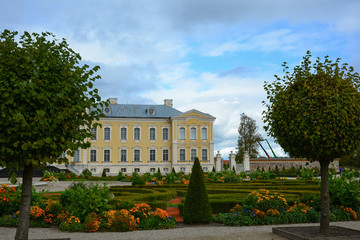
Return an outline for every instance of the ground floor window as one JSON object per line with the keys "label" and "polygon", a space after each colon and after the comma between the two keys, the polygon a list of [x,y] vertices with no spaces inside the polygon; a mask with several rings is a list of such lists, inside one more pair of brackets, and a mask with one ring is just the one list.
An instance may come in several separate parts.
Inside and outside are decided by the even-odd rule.
{"label": "ground floor window", "polygon": [[89,170],[93,173],[96,173],[96,168],[91,168],[91,170]]}
{"label": "ground floor window", "polygon": [[186,168],[185,170],[185,167],[181,167],[180,170],[180,171],[185,172]]}
{"label": "ground floor window", "polygon": [[123,172],[123,173],[127,171],[127,169],[125,168],[121,168],[121,172]]}
{"label": "ground floor window", "polygon": [[168,172],[170,170],[167,168],[163,168],[164,173],[165,172]]}
{"label": "ground floor window", "polygon": [[134,171],[135,172],[139,173],[140,172],[140,168],[135,168]]}
{"label": "ground floor window", "polygon": [[155,168],[150,168],[150,172],[154,173],[155,172]]}
{"label": "ground floor window", "polygon": [[207,166],[206,168],[205,166],[203,169],[204,172],[207,172],[208,170]]}
{"label": "ground floor window", "polygon": [[110,173],[110,169],[108,168],[104,168],[104,172],[109,173]]}

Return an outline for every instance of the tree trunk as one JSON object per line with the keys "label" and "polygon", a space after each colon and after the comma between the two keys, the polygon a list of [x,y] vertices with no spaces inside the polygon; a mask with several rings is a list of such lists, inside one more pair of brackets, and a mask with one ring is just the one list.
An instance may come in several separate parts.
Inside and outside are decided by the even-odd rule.
{"label": "tree trunk", "polygon": [[329,175],[328,173],[329,169],[329,165],[330,161],[328,160],[322,160],[321,162],[320,160],[321,176],[321,207],[320,228],[320,234],[327,235],[329,232],[330,209],[329,186],[329,178],[328,180]]}
{"label": "tree trunk", "polygon": [[23,171],[22,195],[21,197],[20,210],[18,221],[18,224],[16,233],[15,240],[26,240],[28,239],[28,235],[30,216],[30,211],[32,192],[32,172],[33,168],[31,164],[30,165],[26,165]]}

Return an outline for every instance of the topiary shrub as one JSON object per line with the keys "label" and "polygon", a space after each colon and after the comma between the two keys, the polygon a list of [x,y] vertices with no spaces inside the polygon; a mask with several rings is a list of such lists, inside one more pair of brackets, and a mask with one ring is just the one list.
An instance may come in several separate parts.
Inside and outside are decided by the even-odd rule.
{"label": "topiary shrub", "polygon": [[203,172],[198,158],[195,158],[189,185],[184,206],[183,218],[185,223],[186,224],[209,223],[212,219],[212,212],[207,193],[203,176]]}
{"label": "topiary shrub", "polygon": [[106,172],[104,168],[102,172],[102,177],[107,177],[106,174]]}

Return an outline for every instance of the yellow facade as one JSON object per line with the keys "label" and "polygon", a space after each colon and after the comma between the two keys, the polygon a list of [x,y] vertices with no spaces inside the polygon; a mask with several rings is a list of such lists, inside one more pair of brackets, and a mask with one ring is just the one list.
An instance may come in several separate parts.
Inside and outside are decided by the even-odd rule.
{"label": "yellow facade", "polygon": [[105,117],[99,121],[103,126],[96,129],[96,139],[89,139],[91,147],[83,150],[79,150],[78,155],[69,160],[73,163],[68,168],[80,172],[87,167],[94,174],[100,174],[105,169],[109,174],[116,175],[120,170],[124,173],[130,174],[136,171],[141,173],[148,172],[153,172],[159,170],[165,174],[171,172],[173,168],[178,172],[181,171],[189,173],[193,164],[194,157],[198,157],[205,171],[211,171],[214,166],[214,152],[213,125],[215,118],[210,115],[196,110],[192,110],[184,113],[172,108],[172,102],[165,100],[165,105],[124,105],[118,104],[113,100],[109,109],[105,109]]}

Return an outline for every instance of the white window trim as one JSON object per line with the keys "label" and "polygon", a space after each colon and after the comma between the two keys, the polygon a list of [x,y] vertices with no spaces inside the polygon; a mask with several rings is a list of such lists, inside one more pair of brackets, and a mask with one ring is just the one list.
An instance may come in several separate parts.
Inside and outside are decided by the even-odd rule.
{"label": "white window trim", "polygon": [[[168,148],[163,148],[162,151],[162,161],[165,162],[169,162],[170,160],[170,149]],[[167,156],[168,154],[168,160],[165,161],[164,158],[164,150],[167,150],[168,152]]]}
{"label": "white window trim", "polygon": [[[185,148],[181,148],[180,150],[179,148],[179,161],[183,162],[186,161],[186,149]],[[181,160],[181,150],[184,150],[184,160]]]}
{"label": "white window trim", "polygon": [[[111,148],[107,147],[103,147],[103,162],[109,163],[113,162],[111,160],[111,154],[112,156],[111,152]],[[109,161],[105,161],[105,151],[108,150],[109,150]]]}
{"label": "white window trim", "polygon": [[[184,126],[179,126],[179,130],[178,128],[179,134],[179,140],[183,140],[182,141],[186,140],[186,127]],[[183,127],[184,131],[184,138],[181,138],[181,131],[180,131]]]}
{"label": "white window trim", "polygon": [[[208,126],[201,126],[201,140],[206,141],[207,141],[209,137],[208,130]],[[202,133],[202,129],[206,129],[206,139],[204,139]]]}
{"label": "white window trim", "polygon": [[[142,162],[141,161],[141,149],[139,148],[134,148],[133,151],[133,162],[138,163]],[[135,150],[138,150],[139,152],[139,161],[135,161]]]}
{"label": "white window trim", "polygon": [[95,139],[90,138],[91,143],[92,142],[96,142],[98,138],[98,127],[94,127],[94,128],[90,128],[90,132],[91,130],[92,129],[96,129],[95,138]]}
{"label": "white window trim", "polygon": [[[190,151],[190,161],[195,161],[195,159],[197,156],[197,149],[195,148],[191,148]],[[192,153],[194,149],[195,151],[195,156],[193,160],[192,158]]]}
{"label": "white window trim", "polygon": [[[149,162],[157,162],[156,158],[157,154],[156,148],[150,148],[149,151]],[[151,161],[151,151],[155,151],[155,160],[153,161]]]}
{"label": "white window trim", "polygon": [[[103,140],[106,142],[110,142],[112,138],[112,133],[111,135],[112,131],[112,126],[110,125],[104,125],[103,130]],[[110,139],[109,140],[105,140],[105,129],[108,128],[110,129],[109,136],[110,134]]]}
{"label": "white window trim", "polygon": [[[141,141],[141,126],[134,126],[133,129],[133,139],[136,143],[137,142]],[[139,139],[135,139],[135,129],[138,128],[139,130]]]}
{"label": "white window trim", "polygon": [[[120,157],[119,155],[120,159],[119,162],[121,163],[128,162],[128,150],[125,148],[121,148],[120,151]],[[125,151],[125,161],[122,161],[121,159],[122,155],[122,151]]]}
{"label": "white window trim", "polygon": [[81,153],[80,149],[74,151],[78,151],[79,155],[78,153],[78,159],[79,160],[75,161],[75,156],[77,155],[74,155],[73,160],[74,163],[80,163],[81,161]]}
{"label": "white window trim", "polygon": [[[157,129],[156,126],[149,126],[149,138],[150,142],[155,142],[157,138],[157,134],[156,133],[157,133]],[[150,131],[153,127],[155,131],[155,133],[154,139],[151,139],[151,131]]]}
{"label": "white window trim", "polygon": [[[190,126],[190,140],[197,140],[197,127],[195,126]],[[194,129],[195,129],[195,138],[192,138],[192,135],[191,130]]]}
{"label": "white window trim", "polygon": [[[162,139],[164,142],[168,142],[170,137],[169,138],[170,132],[170,131],[169,127],[162,127]],[[164,129],[167,129],[167,139],[164,139]]]}
{"label": "white window trim", "polygon": [[[126,142],[128,139],[128,126],[126,125],[127,126],[123,125],[120,125],[120,141],[122,142]],[[124,127],[126,130],[125,139],[122,139],[122,132],[121,131]]]}

